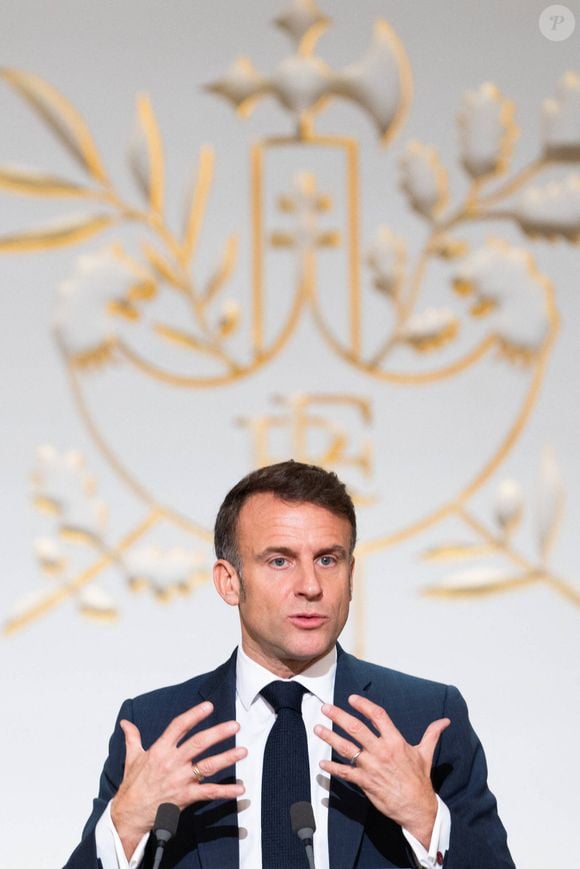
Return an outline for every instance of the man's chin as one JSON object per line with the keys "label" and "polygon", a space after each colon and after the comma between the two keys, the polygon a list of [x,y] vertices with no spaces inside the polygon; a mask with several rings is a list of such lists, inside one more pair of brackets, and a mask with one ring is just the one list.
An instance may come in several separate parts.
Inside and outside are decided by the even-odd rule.
{"label": "man's chin", "polygon": [[315,636],[310,632],[307,637],[301,638],[300,642],[289,644],[284,651],[285,655],[285,662],[294,662],[301,665],[303,669],[323,657],[334,647],[336,640],[325,637]]}

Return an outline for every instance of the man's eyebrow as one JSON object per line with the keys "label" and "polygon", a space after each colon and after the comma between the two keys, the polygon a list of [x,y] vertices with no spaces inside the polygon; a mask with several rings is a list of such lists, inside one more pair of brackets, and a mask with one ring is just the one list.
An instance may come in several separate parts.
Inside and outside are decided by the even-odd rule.
{"label": "man's eyebrow", "polygon": [[[296,557],[297,553],[294,549],[284,546],[269,546],[257,554],[258,560],[265,560],[273,555],[278,555],[291,558]],[[334,555],[340,558],[347,559],[347,550],[341,544],[331,544],[331,545],[323,547],[315,551],[314,557],[318,558],[324,555]]]}
{"label": "man's eyebrow", "polygon": [[315,557],[317,558],[323,555],[335,555],[346,560],[347,556],[347,550],[342,545],[338,544],[334,544],[323,548],[316,552]]}
{"label": "man's eyebrow", "polygon": [[295,557],[297,553],[293,549],[283,546],[270,546],[265,548],[265,549],[258,553],[257,558],[260,560],[264,560],[273,555],[280,555],[288,557]]}

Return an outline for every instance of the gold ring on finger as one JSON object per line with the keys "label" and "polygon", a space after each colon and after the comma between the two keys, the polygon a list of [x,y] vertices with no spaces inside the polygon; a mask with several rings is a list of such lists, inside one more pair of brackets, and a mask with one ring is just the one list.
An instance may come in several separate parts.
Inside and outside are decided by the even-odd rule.
{"label": "gold ring on finger", "polygon": [[192,771],[194,776],[198,783],[199,783],[203,782],[204,778],[204,776],[201,772],[198,766],[194,764],[193,766],[192,764]]}
{"label": "gold ring on finger", "polygon": [[350,761],[350,765],[354,767],[356,767],[356,763],[358,758],[361,754],[362,752],[362,748],[359,748],[354,754],[351,759]]}

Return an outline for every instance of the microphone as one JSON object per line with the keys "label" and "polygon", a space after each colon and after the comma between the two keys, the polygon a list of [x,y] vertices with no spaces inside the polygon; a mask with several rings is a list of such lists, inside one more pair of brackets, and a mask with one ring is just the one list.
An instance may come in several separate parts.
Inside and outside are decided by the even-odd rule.
{"label": "microphone", "polygon": [[292,828],[293,831],[304,844],[307,858],[310,869],[314,869],[313,837],[316,827],[313,810],[311,803],[306,801],[294,802],[290,807],[290,813]]}
{"label": "microphone", "polygon": [[179,822],[180,810],[177,805],[169,803],[162,803],[158,808],[153,827],[153,831],[157,841],[157,846],[154,860],[153,869],[159,869],[160,864],[163,857],[165,847],[167,843],[175,834]]}

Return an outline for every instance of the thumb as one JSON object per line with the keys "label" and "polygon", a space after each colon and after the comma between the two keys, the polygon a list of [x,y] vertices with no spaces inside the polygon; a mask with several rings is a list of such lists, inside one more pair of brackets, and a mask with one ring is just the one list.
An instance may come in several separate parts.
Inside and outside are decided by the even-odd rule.
{"label": "thumb", "polygon": [[451,723],[450,719],[444,718],[432,722],[427,728],[418,747],[420,754],[429,767],[431,766],[436,747],[442,733]]}
{"label": "thumb", "polygon": [[132,761],[143,752],[143,750],[140,733],[139,729],[131,722],[127,720],[120,720],[120,726],[124,734],[126,751],[126,764],[131,764]]}

